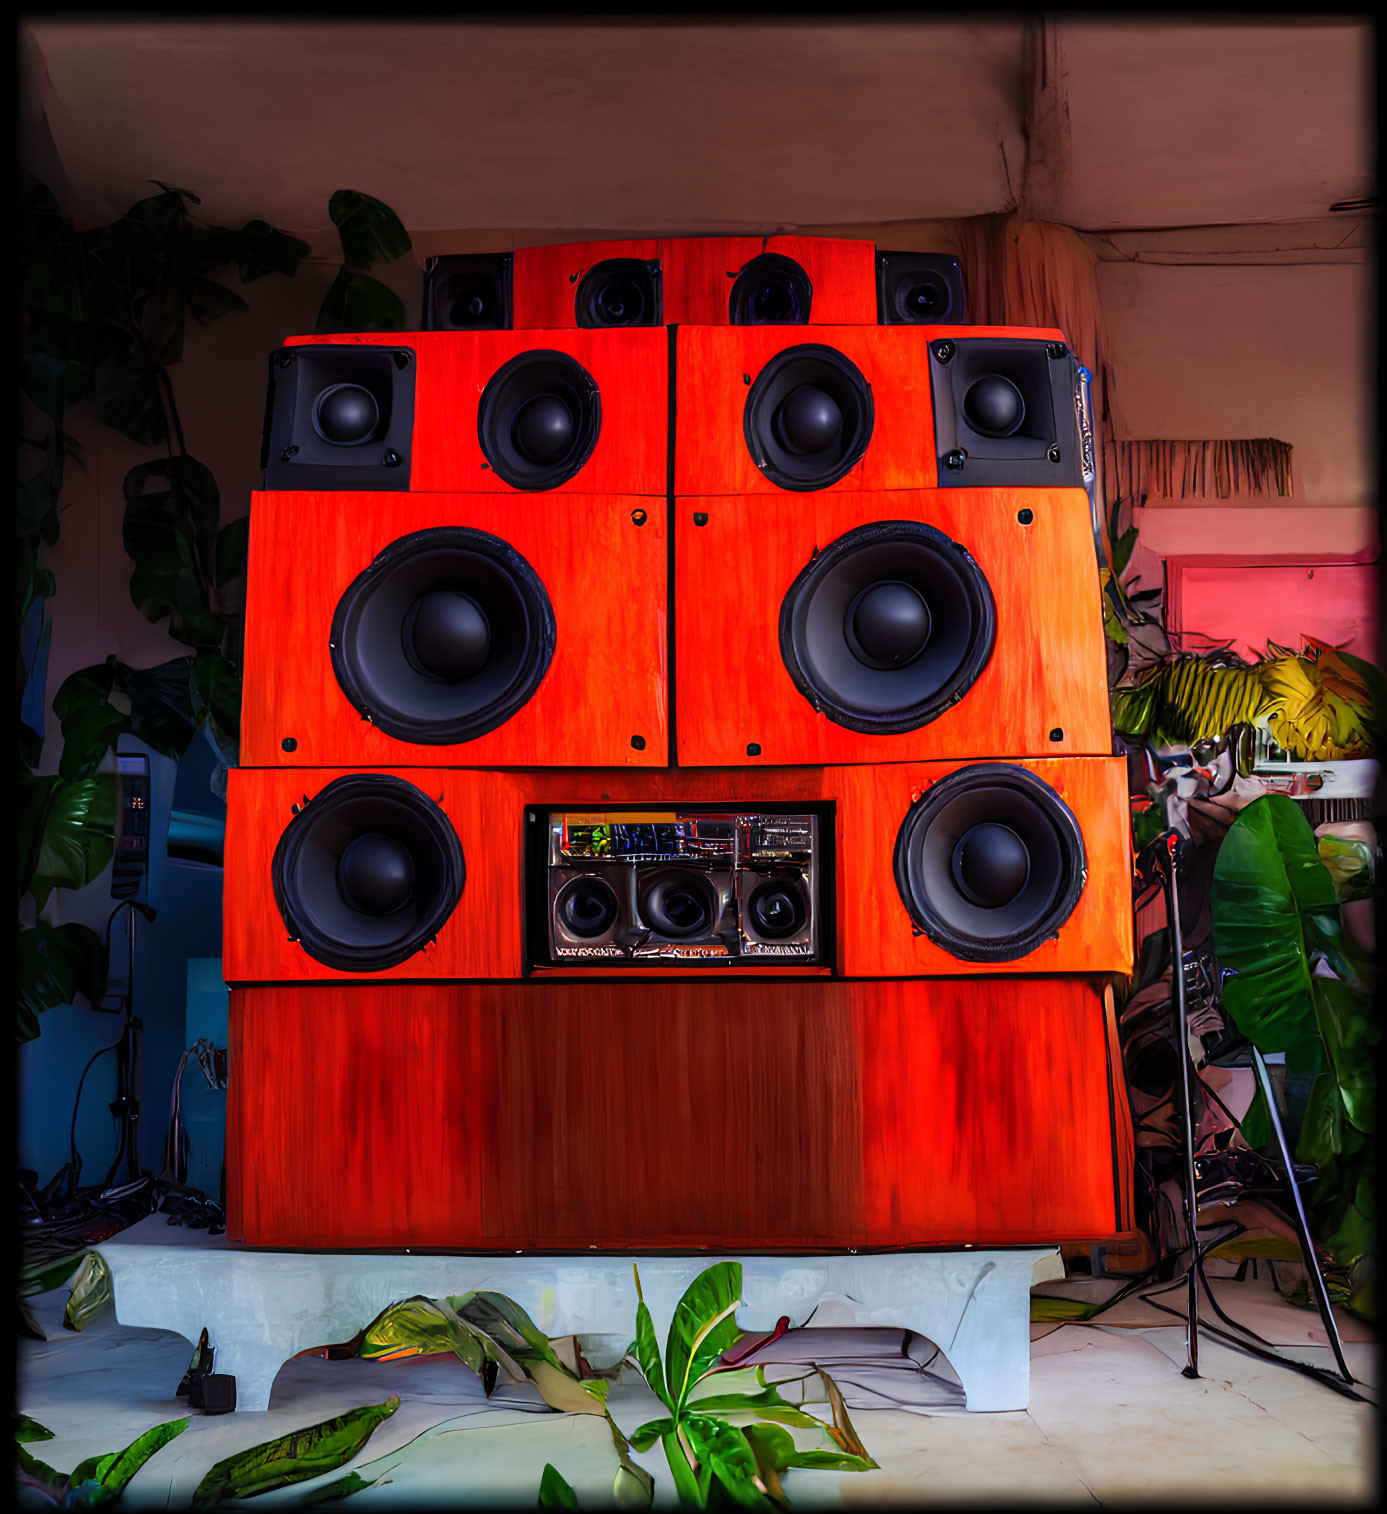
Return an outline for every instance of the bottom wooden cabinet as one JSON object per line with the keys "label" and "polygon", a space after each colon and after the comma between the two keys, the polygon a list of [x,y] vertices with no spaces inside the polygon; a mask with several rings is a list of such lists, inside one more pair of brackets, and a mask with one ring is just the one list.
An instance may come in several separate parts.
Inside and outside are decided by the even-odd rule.
{"label": "bottom wooden cabinet", "polygon": [[901,981],[334,983],[234,989],[227,1141],[228,1237],[254,1247],[357,1250],[569,1251],[685,1250],[774,1251],[985,1246],[1110,1238],[1130,1228],[1130,1131],[1113,1018],[1095,979],[980,978]]}

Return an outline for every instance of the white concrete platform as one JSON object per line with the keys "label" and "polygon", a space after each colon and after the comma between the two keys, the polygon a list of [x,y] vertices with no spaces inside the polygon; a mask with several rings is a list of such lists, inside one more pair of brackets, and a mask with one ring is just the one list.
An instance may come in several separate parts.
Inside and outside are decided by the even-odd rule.
{"label": "white concrete platform", "polygon": [[743,1270],[743,1302],[736,1320],[747,1331],[769,1331],[785,1315],[795,1329],[807,1324],[821,1304],[831,1304],[834,1323],[887,1326],[915,1331],[938,1346],[962,1384],[969,1411],[1023,1410],[1028,1406],[1030,1353],[1029,1308],[1032,1283],[1064,1276],[1057,1247],[914,1253],[720,1257],[713,1255],[515,1256],[258,1251],[167,1222],[155,1214],[97,1247],[111,1272],[118,1323],[175,1332],[194,1344],[205,1326],[215,1353],[215,1371],[236,1376],[238,1408],[263,1412],[280,1366],[303,1350],[349,1340],[390,1304],[412,1296],[442,1297],[480,1288],[504,1293],[519,1302],[547,1335],[632,1337],[637,1303],[631,1263],[639,1264],[643,1292],[660,1339],[687,1284],[714,1260],[739,1260]]}

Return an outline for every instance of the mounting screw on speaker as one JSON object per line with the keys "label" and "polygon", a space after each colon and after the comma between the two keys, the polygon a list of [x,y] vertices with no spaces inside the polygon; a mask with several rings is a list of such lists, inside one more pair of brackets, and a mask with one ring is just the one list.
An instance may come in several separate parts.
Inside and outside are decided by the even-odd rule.
{"label": "mounting screw on speaker", "polygon": [[383,454],[382,463],[388,467],[398,467],[402,461],[401,455],[393,449],[389,449]]}
{"label": "mounting screw on speaker", "polygon": [[297,742],[295,738],[291,737],[285,737],[281,742],[282,749],[286,752],[292,752],[296,750]]}
{"label": "mounting screw on speaker", "polygon": [[1056,360],[1062,359],[1067,356],[1068,350],[1064,343],[1051,343],[1047,345],[1047,353],[1050,358]]}
{"label": "mounting screw on speaker", "polygon": [[631,519],[636,526],[643,526],[646,522],[647,518],[647,512],[642,509],[636,509],[631,512]]}
{"label": "mounting screw on speaker", "polygon": [[947,453],[945,459],[946,467],[954,472],[963,469],[966,459],[966,453],[960,449],[955,449]]}
{"label": "mounting screw on speaker", "polygon": [[276,360],[277,365],[282,368],[287,368],[293,363],[293,357],[292,353],[286,352],[282,352],[277,355]]}
{"label": "mounting screw on speaker", "polygon": [[640,735],[632,735],[630,745],[636,750],[644,750],[646,746],[646,741],[644,737]]}
{"label": "mounting screw on speaker", "polygon": [[934,352],[938,361],[946,364],[954,357],[956,349],[954,343],[947,341],[942,341],[935,345]]}
{"label": "mounting screw on speaker", "polygon": [[1018,512],[1017,517],[1018,522],[1024,525],[1028,525],[1032,523],[1034,518],[1033,513],[1029,508],[1024,508]]}
{"label": "mounting screw on speaker", "polygon": [[695,526],[700,527],[706,526],[709,518],[707,513],[703,512],[695,512],[693,517]]}
{"label": "mounting screw on speaker", "polygon": [[746,752],[748,756],[760,756],[762,749],[759,743],[751,742],[746,746]]}
{"label": "mounting screw on speaker", "polygon": [[1057,444],[1049,447],[1047,454],[1048,460],[1053,463],[1059,463],[1061,460],[1061,450]]}
{"label": "mounting screw on speaker", "polygon": [[291,444],[283,448],[280,454],[282,460],[287,461],[299,452],[299,446]]}

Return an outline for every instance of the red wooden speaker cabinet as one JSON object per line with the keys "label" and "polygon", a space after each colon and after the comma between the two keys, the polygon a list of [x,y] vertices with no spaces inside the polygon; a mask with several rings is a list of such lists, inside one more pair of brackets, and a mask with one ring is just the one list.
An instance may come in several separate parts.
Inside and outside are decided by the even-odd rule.
{"label": "red wooden speaker cabinet", "polygon": [[505,331],[395,333],[289,338],[272,363],[265,446],[266,488],[305,491],[336,489],[482,493],[553,492],[666,495],[668,423],[668,335],[663,329],[623,331]]}
{"label": "red wooden speaker cabinet", "polygon": [[577,327],[670,325],[875,325],[878,319],[874,244],[858,240],[791,236],[640,239],[574,243],[518,249],[514,256],[514,327],[555,330]]}
{"label": "red wooden speaker cabinet", "polygon": [[1096,984],[1081,979],[941,980],[916,983],[670,983],[655,997],[608,984],[317,985],[234,990],[231,1003],[231,1055],[238,1070],[228,1094],[228,1236],[257,1247],[602,1250],[725,1248],[743,1251],[992,1246],[1110,1238],[1131,1225],[1114,1151],[1126,1118],[1114,1025]]}
{"label": "red wooden speaker cabinet", "polygon": [[252,496],[242,714],[242,762],[251,767],[661,765],[668,760],[665,633],[667,549],[664,502],[637,495],[509,497],[444,493],[266,493]]}
{"label": "red wooden speaker cabinet", "polygon": [[[1125,762],[1115,758],[1070,758],[1016,763],[933,763],[741,771],[548,769],[504,772],[453,769],[232,771],[228,786],[224,971],[228,983],[259,983],[388,977],[417,980],[610,977],[611,961],[551,966],[525,942],[527,903],[548,881],[524,864],[527,818],[542,811],[602,812],[605,806],[634,806],[648,820],[678,821],[679,806],[831,806],[831,873],[823,885],[823,966],[768,965],[708,956],[627,966],[629,976],[846,976],[854,978],[1129,972],[1132,958],[1130,913],[1111,906],[1130,892],[1131,856],[1126,827]],[[693,859],[684,870],[706,874],[709,867]]]}
{"label": "red wooden speaker cabinet", "polygon": [[675,624],[678,761],[685,766],[727,766],[1107,754],[1112,746],[1104,646],[1089,502],[1084,490],[946,490],[676,499],[675,505]]}
{"label": "red wooden speaker cabinet", "polygon": [[677,331],[674,494],[688,496],[874,491],[944,487],[1081,487],[1092,469],[1091,438],[1086,450],[1081,427],[1078,364],[1057,330],[1006,327],[838,326],[802,333],[783,327],[748,329],[684,328]]}

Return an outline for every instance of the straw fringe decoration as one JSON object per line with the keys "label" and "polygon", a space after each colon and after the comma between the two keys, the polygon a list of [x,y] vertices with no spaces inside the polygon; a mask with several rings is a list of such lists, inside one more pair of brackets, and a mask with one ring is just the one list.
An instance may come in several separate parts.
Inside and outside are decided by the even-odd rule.
{"label": "straw fringe decoration", "polygon": [[1273,439],[1186,441],[1170,440],[1117,441],[1105,437],[1105,471],[1122,498],[1137,502],[1152,496],[1167,498],[1230,498],[1247,495],[1294,497],[1291,444]]}

